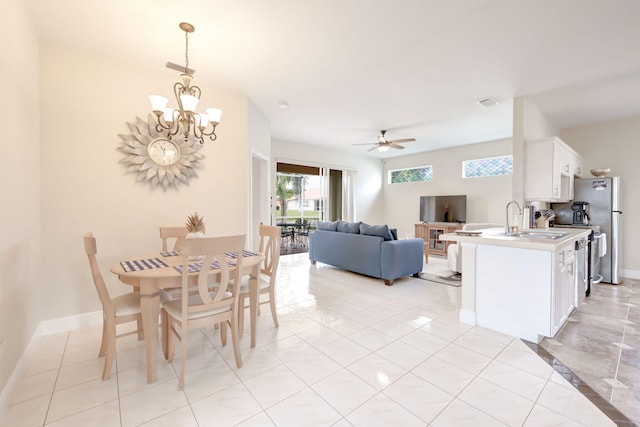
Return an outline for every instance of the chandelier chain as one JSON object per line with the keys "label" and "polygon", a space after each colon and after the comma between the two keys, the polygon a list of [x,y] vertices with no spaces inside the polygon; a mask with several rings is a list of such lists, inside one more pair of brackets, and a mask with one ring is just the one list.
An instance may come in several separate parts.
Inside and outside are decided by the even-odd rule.
{"label": "chandelier chain", "polygon": [[185,74],[188,74],[189,65],[188,50],[189,45],[188,40],[188,32],[185,31]]}

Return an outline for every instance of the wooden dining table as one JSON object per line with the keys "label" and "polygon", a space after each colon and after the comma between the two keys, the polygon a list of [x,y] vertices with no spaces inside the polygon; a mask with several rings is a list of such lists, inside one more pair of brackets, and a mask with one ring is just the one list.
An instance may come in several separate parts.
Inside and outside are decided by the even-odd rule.
{"label": "wooden dining table", "polygon": [[[142,321],[147,372],[147,383],[153,383],[156,379],[156,358],[158,319],[160,304],[160,289],[181,288],[182,274],[174,267],[183,265],[183,258],[173,251],[130,257],[117,261],[110,267],[110,271],[118,276],[119,280],[138,289],[140,293]],[[258,277],[260,273],[260,264],[264,255],[243,250],[243,270],[242,275],[249,275],[251,347],[255,347],[256,339],[256,321],[258,302]],[[190,280],[189,285],[195,285],[197,281],[197,272],[190,274]],[[210,269],[210,275],[219,274],[220,269]]]}

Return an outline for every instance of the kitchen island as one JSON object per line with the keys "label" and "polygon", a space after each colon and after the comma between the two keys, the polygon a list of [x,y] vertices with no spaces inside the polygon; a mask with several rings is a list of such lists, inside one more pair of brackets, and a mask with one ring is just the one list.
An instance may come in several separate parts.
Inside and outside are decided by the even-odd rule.
{"label": "kitchen island", "polygon": [[503,229],[490,229],[466,233],[462,231],[440,235],[440,240],[457,241],[461,245],[462,267],[462,289],[460,320],[466,323],[480,326],[537,343],[545,337],[553,337],[566,321],[576,305],[577,285],[576,241],[587,238],[591,230],[555,227],[551,230],[545,229],[526,230],[516,235],[507,235]]}

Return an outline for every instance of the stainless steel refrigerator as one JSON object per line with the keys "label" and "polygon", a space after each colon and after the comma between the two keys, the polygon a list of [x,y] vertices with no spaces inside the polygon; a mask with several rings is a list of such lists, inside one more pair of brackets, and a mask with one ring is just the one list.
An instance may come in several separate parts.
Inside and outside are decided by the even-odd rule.
{"label": "stainless steel refrigerator", "polygon": [[621,259],[622,237],[622,212],[620,182],[620,177],[601,177],[597,178],[590,178],[576,179],[574,186],[574,200],[589,202],[589,224],[600,226],[600,232],[606,234],[606,241],[601,240],[600,245],[606,245],[606,253],[600,259],[600,272],[603,282],[615,284],[620,284],[619,267]]}

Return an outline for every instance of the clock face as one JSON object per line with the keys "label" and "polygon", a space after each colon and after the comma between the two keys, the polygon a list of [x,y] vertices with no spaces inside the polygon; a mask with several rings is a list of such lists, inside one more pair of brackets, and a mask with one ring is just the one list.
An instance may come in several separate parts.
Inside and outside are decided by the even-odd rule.
{"label": "clock face", "polygon": [[[126,123],[131,133],[118,135],[121,140],[118,149],[124,156],[120,159],[128,171],[137,175],[137,181],[149,183],[152,188],[158,186],[166,190],[171,187],[178,189],[183,185],[188,185],[190,180],[198,177],[197,170],[202,168],[201,161],[205,158],[201,152],[202,146],[192,133],[187,139],[180,137],[170,140],[166,131],[157,129],[157,119],[154,114],[150,113],[146,121],[138,117],[131,123]],[[180,128],[180,135],[185,134]]]}
{"label": "clock face", "polygon": [[148,154],[150,159],[160,166],[168,166],[177,163],[180,158],[180,151],[178,146],[170,140],[163,138],[158,138],[151,141],[148,145]]}

